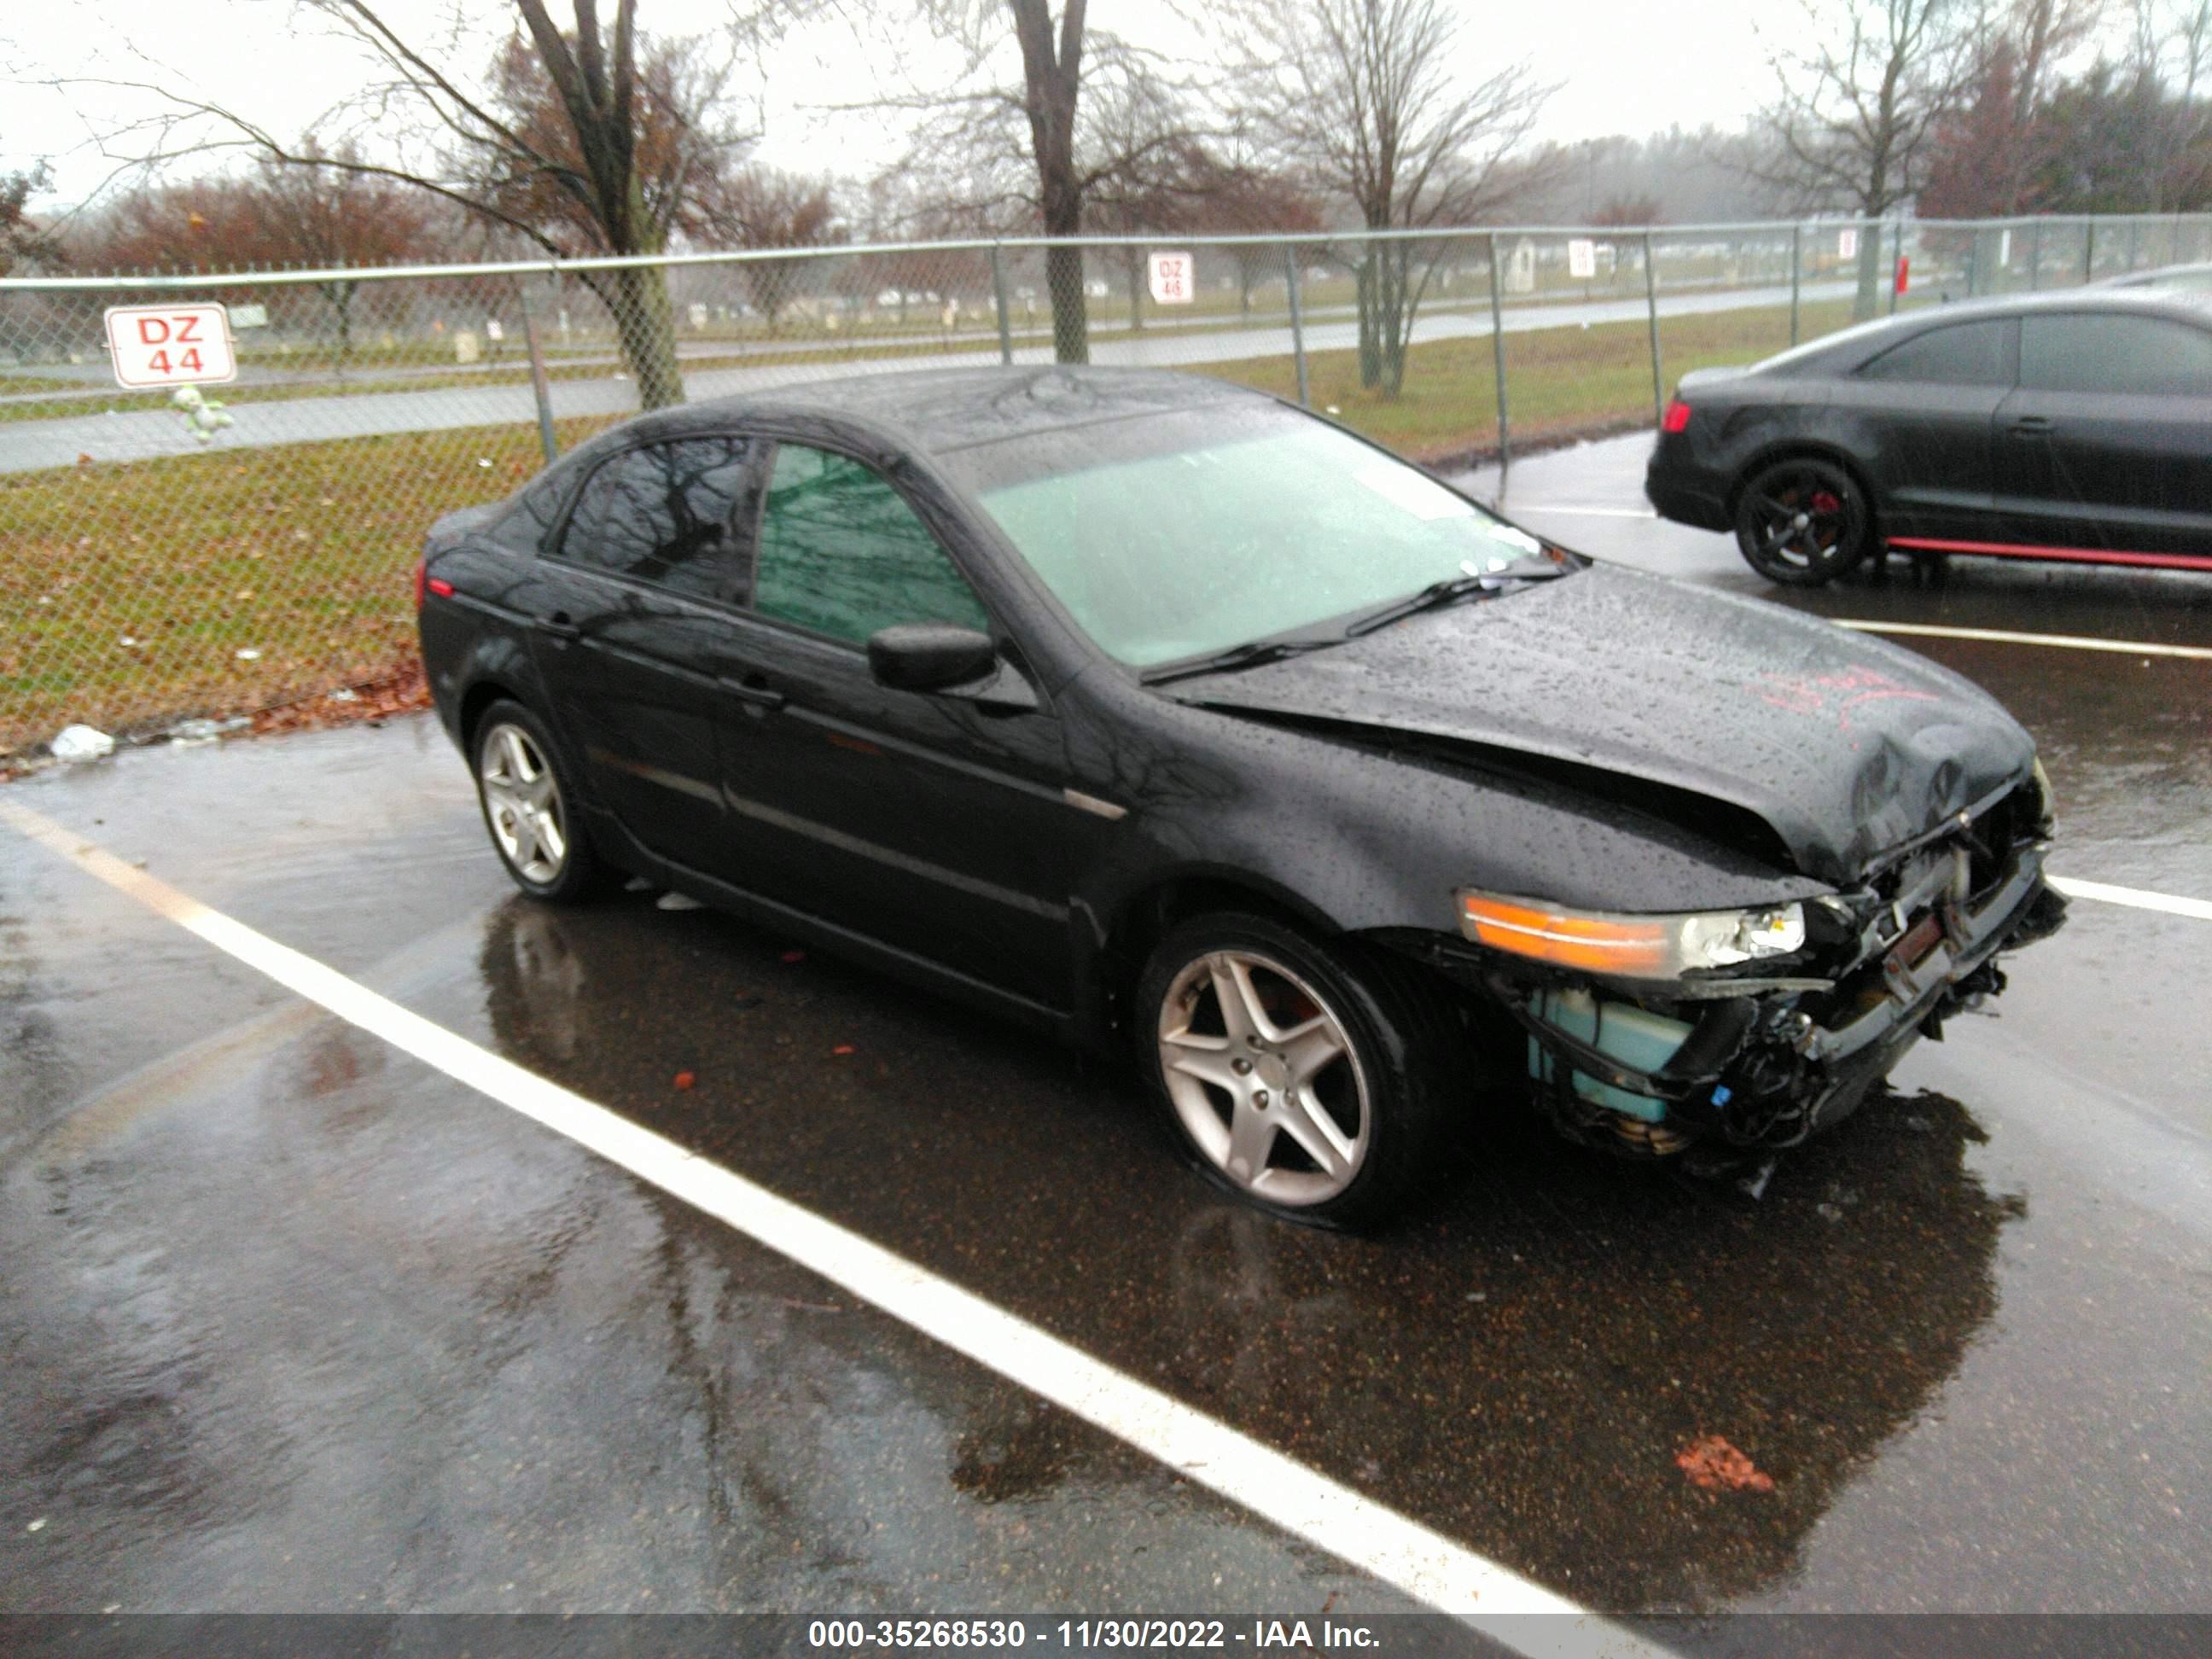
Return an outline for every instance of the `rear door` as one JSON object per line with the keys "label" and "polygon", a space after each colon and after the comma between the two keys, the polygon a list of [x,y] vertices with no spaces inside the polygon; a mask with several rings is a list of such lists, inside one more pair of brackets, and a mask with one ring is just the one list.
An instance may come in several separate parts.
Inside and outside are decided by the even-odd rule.
{"label": "rear door", "polygon": [[752,483],[748,441],[734,434],[708,434],[641,445],[608,457],[586,482],[559,537],[541,562],[534,647],[565,733],[586,769],[594,793],[646,847],[685,864],[714,870],[725,850],[715,718],[718,681],[729,641],[734,568],[730,554],[732,521]]}
{"label": "rear door", "polygon": [[2022,319],[2021,381],[1998,413],[1998,494],[2007,542],[2056,551],[2212,556],[2212,330],[2167,317],[2086,313],[2032,313]]}
{"label": "rear door", "polygon": [[866,660],[867,637],[892,623],[940,620],[994,634],[1006,657],[1019,657],[946,549],[959,530],[939,513],[934,524],[889,478],[862,460],[811,444],[776,446],[750,553],[750,613],[735,649],[721,732],[732,842],[743,884],[843,927],[1052,1008],[1066,1006],[1072,874],[1100,823],[1068,806],[1060,722],[1016,667],[1002,667],[996,696],[898,691],[876,683]]}
{"label": "rear door", "polygon": [[1891,538],[1952,538],[1988,535],[1994,496],[1993,421],[2013,383],[2017,330],[2011,319],[1987,319],[1942,325],[1916,335],[1869,362],[1841,382],[1833,403],[1854,409],[1874,444],[1871,463],[1883,532]]}

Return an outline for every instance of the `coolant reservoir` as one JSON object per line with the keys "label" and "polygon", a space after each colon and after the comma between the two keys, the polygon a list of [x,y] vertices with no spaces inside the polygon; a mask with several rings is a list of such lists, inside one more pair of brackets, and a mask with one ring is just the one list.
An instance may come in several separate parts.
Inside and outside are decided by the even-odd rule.
{"label": "coolant reservoir", "polygon": [[[1590,1046],[1626,1068],[1650,1073],[1664,1067],[1690,1034],[1691,1025],[1622,1002],[1599,999],[1585,990],[1542,991],[1531,995],[1529,1008],[1538,1019]],[[1665,1101],[1632,1092],[1573,1071],[1571,1079],[1575,1093],[1582,1099],[1647,1122],[1660,1122],[1667,1115]],[[1541,1082],[1552,1082],[1557,1061],[1531,1036],[1530,1073]]]}

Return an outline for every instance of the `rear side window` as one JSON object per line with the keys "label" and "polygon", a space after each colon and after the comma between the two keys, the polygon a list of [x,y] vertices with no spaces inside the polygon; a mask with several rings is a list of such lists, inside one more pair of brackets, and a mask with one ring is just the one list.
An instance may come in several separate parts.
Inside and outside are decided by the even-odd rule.
{"label": "rear side window", "polygon": [[988,631],[988,617],[975,594],[912,507],[888,483],[860,461],[793,443],[778,447],[763,513],[757,549],[753,602],[759,613],[858,645],[883,627],[905,623],[944,622]]}
{"label": "rear side window", "polygon": [[561,557],[580,565],[637,579],[695,598],[725,598],[732,573],[729,555],[732,510],[748,479],[748,440],[732,436],[708,436],[648,445],[611,458],[598,469],[586,485],[562,538]]}
{"label": "rear side window", "polygon": [[2006,386],[2011,384],[2005,361],[2006,321],[1993,320],[1948,325],[1916,336],[1863,365],[1857,373],[1863,379],[1972,386]]}
{"label": "rear side window", "polygon": [[2026,317],[2022,322],[2021,386],[2026,389],[2069,392],[2212,397],[2212,333],[2176,321],[2150,317],[2078,314]]}

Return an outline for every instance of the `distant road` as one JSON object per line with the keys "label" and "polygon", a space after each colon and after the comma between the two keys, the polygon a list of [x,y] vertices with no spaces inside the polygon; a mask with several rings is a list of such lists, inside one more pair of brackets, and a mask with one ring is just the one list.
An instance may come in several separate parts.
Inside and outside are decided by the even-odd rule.
{"label": "distant road", "polygon": [[[532,422],[536,410],[529,386],[520,384],[310,398],[253,404],[250,386],[229,388],[234,425],[205,447],[187,435],[181,417],[167,410],[133,410],[0,424],[0,474],[76,465],[81,456],[114,461],[365,436]],[[1176,368],[1287,356],[1292,348],[1287,323],[1215,330],[1158,329],[1096,341],[1091,356],[1101,364]],[[994,364],[1000,355],[992,343],[980,348],[875,359],[826,354],[817,362],[694,370],[683,378],[693,402],[866,371]],[[1634,320],[1646,314],[1641,297],[1598,301],[1515,306],[1504,308],[1502,325],[1507,333]],[[612,372],[606,379],[555,380],[550,391],[556,417],[626,413],[636,410],[635,387]],[[1662,318],[1786,305],[1790,289],[1778,286],[1662,295]],[[1417,323],[1415,342],[1490,336],[1487,312],[1430,313]],[[1308,352],[1348,349],[1357,344],[1356,321],[1334,313],[1304,329]],[[1853,283],[1835,282],[1804,285],[1806,302],[1850,296]],[[1018,363],[1049,363],[1049,344],[1018,346]]]}

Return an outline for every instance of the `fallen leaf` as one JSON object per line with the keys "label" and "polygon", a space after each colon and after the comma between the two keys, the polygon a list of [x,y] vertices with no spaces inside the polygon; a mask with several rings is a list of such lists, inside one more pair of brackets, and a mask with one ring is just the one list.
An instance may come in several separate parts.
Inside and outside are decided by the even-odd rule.
{"label": "fallen leaf", "polygon": [[803,962],[806,957],[804,951],[793,949],[785,951],[781,957],[781,961],[787,964],[794,964]]}
{"label": "fallen leaf", "polygon": [[833,1054],[838,1056],[848,1056],[856,1053],[855,1045],[848,1043],[836,1045],[833,1048]]}
{"label": "fallen leaf", "polygon": [[1701,1437],[1676,1455],[1675,1462],[1694,1485],[1707,1490],[1747,1490],[1765,1492],[1774,1491],[1774,1480],[1754,1466],[1750,1458],[1722,1436],[1713,1435]]}
{"label": "fallen leaf", "polygon": [[695,1085],[696,1080],[695,1073],[688,1069],[676,1073],[673,1079],[673,1086],[679,1091],[688,1091]]}

